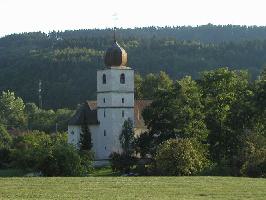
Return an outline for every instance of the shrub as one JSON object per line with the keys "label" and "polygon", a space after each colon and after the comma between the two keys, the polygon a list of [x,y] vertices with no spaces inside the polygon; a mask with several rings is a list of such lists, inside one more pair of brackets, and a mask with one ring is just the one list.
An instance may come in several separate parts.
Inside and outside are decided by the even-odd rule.
{"label": "shrub", "polygon": [[16,140],[15,149],[12,155],[14,162],[14,166],[27,170],[32,169],[30,170],[39,171],[45,176],[80,176],[88,174],[92,163],[91,162],[92,158],[89,153],[80,153],[73,146],[67,143],[66,139],[65,134],[58,134],[55,136],[51,136],[44,133],[36,131],[21,137]]}
{"label": "shrub", "polygon": [[[37,166],[37,169],[41,171],[44,176],[80,176],[87,175],[90,169],[91,163],[91,161],[88,161],[85,156],[81,156],[79,155],[77,150],[71,145],[67,144],[58,144],[54,146],[53,146],[50,151],[44,158]],[[88,162],[83,163],[83,159],[87,161]]]}
{"label": "shrub", "polygon": [[205,155],[204,151],[201,145],[192,140],[186,139],[169,139],[161,144],[158,148],[155,158],[156,162],[156,167],[159,174],[164,175],[194,175],[199,173],[207,166],[208,162]]}
{"label": "shrub", "polygon": [[1,148],[0,151],[0,168],[3,168],[7,167],[10,162],[10,149],[8,148]]}
{"label": "shrub", "polygon": [[85,150],[83,151],[79,151],[79,153],[81,160],[81,175],[87,175],[91,172],[93,171],[93,167],[92,163],[93,163],[92,161],[94,157],[94,155],[92,151]]}
{"label": "shrub", "polygon": [[258,161],[253,162],[249,161],[245,163],[244,164],[241,169],[241,173],[244,175],[251,177],[264,177],[265,179],[266,175],[266,161],[264,158],[263,161],[258,162]]}
{"label": "shrub", "polygon": [[148,132],[144,132],[135,138],[135,147],[136,153],[139,153],[142,158],[144,158],[148,155],[154,154],[156,152],[155,148],[156,146],[153,141],[154,141],[153,135]]}
{"label": "shrub", "polygon": [[253,133],[254,134],[249,134],[244,136],[241,141],[242,141],[242,146],[239,150],[239,155],[238,155],[241,165],[240,173],[245,176],[256,177],[266,177],[266,137],[262,135]]}
{"label": "shrub", "polygon": [[138,175],[145,176],[156,175],[156,167],[154,159],[150,158],[140,158],[142,159],[138,159],[136,163],[136,166],[134,170]]}
{"label": "shrub", "polygon": [[11,157],[12,155],[13,165],[16,167],[21,168],[27,170],[31,169],[36,170],[39,163],[48,155],[51,148],[52,144],[51,136],[42,132],[37,131],[33,131],[33,132],[28,133],[15,139],[14,144],[15,149],[12,152]]}
{"label": "shrub", "polygon": [[132,156],[125,153],[121,153],[121,154],[114,152],[108,157],[110,157],[110,161],[112,170],[114,171],[118,171],[122,173],[129,173],[131,168],[133,167],[136,162],[136,159]]}
{"label": "shrub", "polygon": [[225,159],[221,159],[219,163],[210,163],[210,165],[202,171],[201,171],[199,175],[204,176],[233,176],[237,175],[233,173],[232,164],[228,161],[230,160]]}
{"label": "shrub", "polygon": [[5,167],[10,161],[10,147],[12,143],[12,138],[3,125],[0,125],[0,168],[3,167]]}

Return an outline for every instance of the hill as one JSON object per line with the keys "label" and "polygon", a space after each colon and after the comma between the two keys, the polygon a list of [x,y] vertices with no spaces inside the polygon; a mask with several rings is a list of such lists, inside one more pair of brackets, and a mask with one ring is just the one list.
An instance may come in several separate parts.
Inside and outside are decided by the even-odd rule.
{"label": "hill", "polygon": [[[77,104],[89,99],[95,99],[96,93],[96,70],[104,66],[103,61],[104,51],[112,44],[112,31],[109,29],[101,30],[96,29],[92,30],[82,30],[59,32],[52,32],[48,34],[39,32],[31,33],[15,34],[0,38],[0,91],[9,89],[15,91],[17,95],[22,97],[27,102],[38,102],[38,82],[42,79],[43,87],[43,104],[45,108],[52,108],[67,107],[74,108]],[[194,27],[153,27],[129,29],[119,29],[118,32],[119,43],[127,50],[129,57],[129,61],[128,65],[135,69],[139,74],[156,73],[162,70],[166,72],[174,79],[189,75],[197,77],[199,72],[216,68],[222,66],[226,66],[236,69],[248,69],[254,78],[266,63],[266,27],[226,26],[216,26],[209,24],[209,25]]]}

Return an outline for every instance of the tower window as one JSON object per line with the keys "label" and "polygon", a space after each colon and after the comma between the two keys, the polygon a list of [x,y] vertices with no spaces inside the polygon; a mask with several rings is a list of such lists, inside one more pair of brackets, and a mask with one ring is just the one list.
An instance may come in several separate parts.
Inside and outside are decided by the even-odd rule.
{"label": "tower window", "polygon": [[124,103],[124,98],[122,98],[122,103]]}
{"label": "tower window", "polygon": [[124,73],[120,75],[120,82],[121,84],[125,84],[125,74]]}
{"label": "tower window", "polygon": [[125,114],[123,109],[122,112],[122,117],[124,117],[124,113]]}
{"label": "tower window", "polygon": [[107,149],[105,145],[105,151]]}
{"label": "tower window", "polygon": [[104,130],[104,136],[106,136],[106,130]]}
{"label": "tower window", "polygon": [[107,75],[103,74],[102,79],[102,83],[105,84],[106,84],[106,76]]}
{"label": "tower window", "polygon": [[105,98],[103,98],[103,102],[105,103]]}
{"label": "tower window", "polygon": [[104,119],[106,117],[106,113],[104,109]]}

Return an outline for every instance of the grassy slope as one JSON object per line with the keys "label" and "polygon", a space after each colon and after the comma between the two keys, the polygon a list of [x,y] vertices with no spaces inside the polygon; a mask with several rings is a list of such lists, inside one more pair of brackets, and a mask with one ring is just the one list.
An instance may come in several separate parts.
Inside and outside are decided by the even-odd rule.
{"label": "grassy slope", "polygon": [[266,195],[266,179],[237,178],[227,177],[88,177],[84,178],[0,178],[0,199],[84,199],[206,199],[265,199]]}

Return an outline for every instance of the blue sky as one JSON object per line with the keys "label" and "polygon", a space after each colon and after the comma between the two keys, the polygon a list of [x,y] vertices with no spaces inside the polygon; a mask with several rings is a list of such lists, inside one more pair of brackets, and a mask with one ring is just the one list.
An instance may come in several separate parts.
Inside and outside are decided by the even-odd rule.
{"label": "blue sky", "polygon": [[79,0],[0,0],[0,36],[2,36],[13,33],[40,31],[48,32],[54,30],[80,29],[97,28],[103,28],[116,26],[121,27],[130,27],[157,26],[200,25],[209,23],[216,24],[262,25],[266,25],[266,1],[262,0],[169,0]]}

